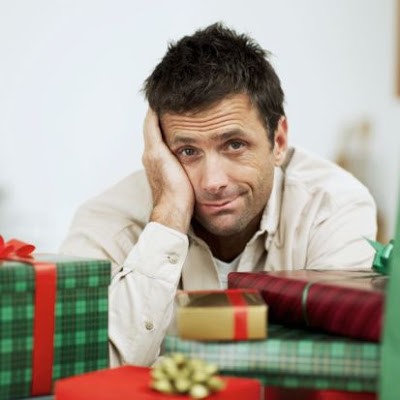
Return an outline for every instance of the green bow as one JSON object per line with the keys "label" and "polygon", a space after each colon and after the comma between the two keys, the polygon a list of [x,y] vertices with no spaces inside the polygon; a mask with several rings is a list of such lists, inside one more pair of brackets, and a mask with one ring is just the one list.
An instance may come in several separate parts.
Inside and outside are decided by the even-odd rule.
{"label": "green bow", "polygon": [[384,245],[379,242],[371,240],[367,238],[366,239],[369,243],[375,250],[375,254],[373,262],[372,269],[377,272],[384,275],[389,275],[389,261],[392,250],[394,246],[394,240],[390,240],[389,244]]}

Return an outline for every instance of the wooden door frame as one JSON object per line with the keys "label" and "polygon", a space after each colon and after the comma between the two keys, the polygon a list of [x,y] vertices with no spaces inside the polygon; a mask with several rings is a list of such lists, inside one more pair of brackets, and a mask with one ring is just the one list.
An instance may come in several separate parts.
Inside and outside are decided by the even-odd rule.
{"label": "wooden door frame", "polygon": [[396,36],[397,34],[396,41],[396,51],[397,55],[396,66],[396,75],[395,79],[396,89],[396,94],[399,98],[400,96],[400,0],[397,0],[397,18],[396,25],[397,23],[396,32]]}

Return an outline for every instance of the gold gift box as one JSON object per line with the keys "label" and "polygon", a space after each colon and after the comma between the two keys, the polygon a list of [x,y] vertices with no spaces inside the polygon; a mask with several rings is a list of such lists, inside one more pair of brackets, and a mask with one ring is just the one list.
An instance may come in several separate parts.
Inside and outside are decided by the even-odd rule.
{"label": "gold gift box", "polygon": [[208,341],[264,339],[267,335],[267,306],[258,291],[250,289],[230,289],[226,290],[194,291],[178,291],[176,298],[177,306],[177,327],[179,336],[183,339]]}

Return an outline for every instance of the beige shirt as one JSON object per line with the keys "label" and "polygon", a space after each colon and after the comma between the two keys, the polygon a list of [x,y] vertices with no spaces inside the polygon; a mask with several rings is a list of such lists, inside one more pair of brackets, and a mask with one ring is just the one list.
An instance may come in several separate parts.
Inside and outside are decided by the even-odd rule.
{"label": "beige shirt", "polygon": [[[61,248],[62,253],[108,259],[112,262],[112,280],[109,293],[109,322],[110,360],[112,366],[123,364],[151,365],[158,356],[162,342],[174,314],[174,295],[179,284],[185,289],[220,289],[217,267],[208,246],[191,232],[186,235],[154,222],[148,223],[152,207],[151,193],[144,172],[133,174],[99,196],[86,203],[77,211],[68,236]],[[237,271],[269,271],[311,268],[326,269],[347,269],[371,266],[373,251],[363,237],[374,239],[376,234],[376,210],[374,202],[367,189],[352,176],[332,163],[296,148],[285,168],[276,168],[272,193],[266,207],[258,230],[242,252]]]}

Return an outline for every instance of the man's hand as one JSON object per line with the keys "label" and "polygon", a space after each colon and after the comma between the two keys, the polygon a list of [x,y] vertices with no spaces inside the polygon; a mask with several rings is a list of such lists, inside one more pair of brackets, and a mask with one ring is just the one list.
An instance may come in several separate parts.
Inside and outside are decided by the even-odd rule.
{"label": "man's hand", "polygon": [[150,219],[152,221],[157,222],[182,232],[186,234],[189,228],[193,212],[194,202],[194,194],[193,189],[186,173],[179,162],[166,145],[163,139],[159,124],[159,120],[155,112],[149,108],[144,123],[144,139],[145,147],[142,160],[152,192],[153,200],[153,210]]}

